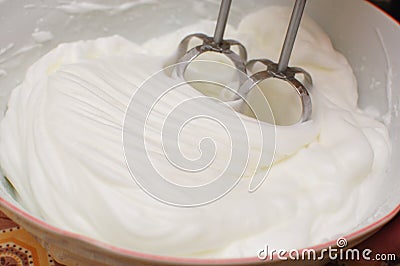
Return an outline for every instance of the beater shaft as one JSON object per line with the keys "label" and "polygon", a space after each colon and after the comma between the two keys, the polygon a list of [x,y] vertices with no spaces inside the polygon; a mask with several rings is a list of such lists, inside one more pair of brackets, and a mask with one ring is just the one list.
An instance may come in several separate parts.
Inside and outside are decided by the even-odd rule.
{"label": "beater shaft", "polygon": [[216,26],[214,34],[214,39],[215,43],[220,44],[222,43],[225,30],[228,18],[230,8],[232,0],[222,0],[220,8]]}
{"label": "beater shaft", "polygon": [[283,46],[279,60],[278,65],[278,73],[282,73],[286,72],[289,62],[292,51],[299,27],[303,13],[306,4],[306,0],[296,0],[288,28]]}

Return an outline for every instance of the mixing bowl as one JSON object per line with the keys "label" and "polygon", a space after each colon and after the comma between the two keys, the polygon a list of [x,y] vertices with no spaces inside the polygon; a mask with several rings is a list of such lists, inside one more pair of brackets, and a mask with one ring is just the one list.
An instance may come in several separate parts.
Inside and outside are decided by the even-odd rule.
{"label": "mixing bowl", "polygon": [[[205,18],[215,18],[219,1],[151,0],[123,0],[86,2],[41,0],[34,1],[0,0],[0,31],[2,35],[0,42],[0,107],[3,115],[11,89],[21,81],[28,66],[59,43],[118,34],[134,41],[139,42]],[[400,160],[400,119],[398,115],[400,99],[400,27],[396,22],[371,4],[361,0],[309,0],[306,13],[318,22],[330,36],[336,49],[346,56],[353,68],[359,85],[359,105],[361,109],[367,108],[386,122],[390,132],[393,148],[393,155],[387,175],[382,176],[382,185],[376,188],[381,197],[370,208],[370,215],[351,232],[343,232],[349,247],[354,246],[378,230],[400,210],[400,164],[396,163]],[[59,262],[70,265],[128,265],[183,264],[220,265],[270,263],[294,263],[286,261],[260,261],[257,257],[234,259],[197,259],[168,257],[145,254],[109,245],[96,240],[51,226],[28,212],[16,201],[10,186],[2,177],[0,189],[0,207],[10,217],[31,233],[53,256]],[[293,1],[287,0],[249,1],[235,1],[230,16],[230,22],[235,25],[246,14],[267,5],[289,5]],[[327,247],[337,245],[335,240],[314,247],[317,251]]]}

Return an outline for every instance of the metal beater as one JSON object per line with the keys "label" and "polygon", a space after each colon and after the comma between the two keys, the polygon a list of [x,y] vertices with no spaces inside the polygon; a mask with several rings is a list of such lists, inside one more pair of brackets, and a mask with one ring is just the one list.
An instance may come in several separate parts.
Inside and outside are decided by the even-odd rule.
{"label": "metal beater", "polygon": [[[178,77],[183,77],[186,70],[190,63],[203,53],[210,52],[215,52],[223,54],[227,56],[238,70],[246,74],[247,51],[244,46],[239,42],[235,40],[224,40],[224,34],[228,18],[230,8],[232,0],[222,0],[213,38],[202,33],[190,34],[183,39],[179,45],[178,50],[178,63],[176,70]],[[189,42],[194,38],[199,38],[203,43],[187,51]],[[239,54],[235,53],[231,48],[233,46],[238,46]]]}
{"label": "metal beater", "polygon": [[[265,80],[271,78],[277,78],[289,83],[296,91],[300,98],[302,107],[302,111],[300,119],[301,122],[307,121],[311,117],[312,109],[311,99],[306,87],[312,87],[312,80],[310,75],[304,69],[297,67],[288,67],[288,65],[301,20],[306,3],[306,0],[296,0],[293,10],[278,64],[268,59],[255,59],[247,62],[247,52],[245,47],[239,42],[235,40],[224,40],[223,38],[230,8],[232,0],[222,0],[215,30],[214,36],[210,37],[202,33],[197,33],[186,36],[181,42],[178,49],[178,63],[176,69],[177,76],[183,78],[185,72],[190,63],[200,55],[207,52],[215,52],[224,54],[231,60],[236,68],[241,72],[246,73],[248,69],[253,67],[255,63],[260,63],[266,66],[268,69],[255,73],[246,80],[241,80],[241,85],[238,90],[238,94],[233,104],[235,110],[238,110],[237,106],[239,99],[242,103],[247,95],[256,85]],[[204,42],[200,45],[195,47],[187,51],[189,41],[193,38],[198,38]],[[296,74],[304,74],[304,85],[296,78]],[[239,49],[239,55],[230,49],[236,45]]]}
{"label": "metal beater", "polygon": [[[302,107],[302,111],[300,119],[301,122],[307,121],[311,117],[312,109],[312,105],[310,96],[306,87],[312,87],[312,79],[309,73],[298,67],[288,67],[288,65],[293,48],[303,13],[306,4],[306,0],[296,0],[291,17],[285,39],[278,63],[275,63],[268,59],[255,59],[248,62],[246,67],[250,68],[257,62],[264,64],[267,68],[266,70],[255,73],[247,80],[242,85],[239,89],[238,94],[242,97],[246,97],[246,96],[254,86],[267,79],[272,78],[277,78],[289,83],[296,91],[300,98]],[[296,79],[296,74],[303,74],[306,86]]]}

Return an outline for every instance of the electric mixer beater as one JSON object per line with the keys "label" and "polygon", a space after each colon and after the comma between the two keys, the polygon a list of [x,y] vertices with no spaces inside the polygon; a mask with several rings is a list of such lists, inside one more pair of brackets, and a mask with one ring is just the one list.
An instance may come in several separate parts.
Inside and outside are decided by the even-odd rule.
{"label": "electric mixer beater", "polygon": [[[176,72],[179,77],[183,77],[185,71],[190,63],[203,53],[210,52],[217,52],[226,55],[233,63],[236,68],[241,72],[246,73],[247,52],[244,46],[239,42],[235,40],[224,40],[223,38],[226,26],[230,8],[232,0],[222,0],[213,38],[202,33],[197,33],[186,36],[179,45],[178,50],[178,58],[179,58],[177,67]],[[198,38],[204,42],[200,45],[195,47],[187,51],[188,45],[191,39]],[[237,46],[239,50],[239,54],[235,53],[231,48],[233,46]]]}
{"label": "electric mixer beater", "polygon": [[[226,55],[233,63],[236,69],[245,74],[248,69],[253,67],[256,63],[260,63],[266,66],[266,70],[255,73],[245,80],[241,80],[239,88],[234,102],[236,106],[238,101],[243,102],[247,95],[256,85],[269,78],[274,78],[282,80],[288,83],[295,89],[298,96],[300,97],[302,110],[300,118],[300,122],[306,121],[311,118],[312,108],[311,99],[307,87],[312,87],[312,80],[310,75],[304,69],[297,67],[289,67],[288,65],[307,0],[296,0],[292,13],[278,64],[268,59],[257,59],[247,62],[247,55],[246,48],[239,42],[235,40],[224,40],[223,37],[231,4],[231,0],[222,0],[215,30],[214,38],[201,33],[197,33],[186,36],[181,42],[178,49],[178,63],[176,70],[178,77],[183,77],[188,65],[196,59],[200,54],[208,52],[217,52]],[[189,41],[193,38],[199,38],[204,43],[187,51]],[[302,84],[296,77],[297,74],[304,74],[304,79]],[[230,49],[233,46],[238,46],[239,50],[239,55]],[[234,107],[235,111],[239,109]]]}

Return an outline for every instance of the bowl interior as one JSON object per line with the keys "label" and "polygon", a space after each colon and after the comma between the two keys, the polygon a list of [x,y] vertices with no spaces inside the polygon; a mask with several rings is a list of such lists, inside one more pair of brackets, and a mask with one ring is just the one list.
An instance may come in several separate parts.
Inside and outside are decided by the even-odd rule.
{"label": "bowl interior", "polygon": [[[108,1],[104,0],[88,1],[95,3],[89,9],[82,8],[78,1],[62,1],[42,0],[32,1],[12,0],[0,0],[0,32],[5,33],[0,40],[0,108],[2,117],[12,88],[22,80],[27,67],[41,56],[62,42],[69,42],[84,39],[90,39],[117,34],[136,42],[143,42],[148,39],[202,19],[215,19],[220,1],[207,0],[199,1],[174,0],[168,1],[155,0],[141,1],[130,1],[128,5],[125,0]],[[316,20],[330,36],[335,48],[345,55],[352,66],[359,85],[359,107],[375,110],[376,114],[389,126],[393,147],[392,161],[386,175],[382,176],[382,186],[377,188],[381,196],[371,208],[371,215],[354,230],[359,229],[384,216],[397,207],[400,201],[400,164],[396,163],[400,158],[400,118],[397,113],[400,102],[400,43],[400,27],[396,22],[365,1],[359,0],[309,0],[306,13]],[[246,13],[259,9],[261,5],[289,5],[294,1],[288,0],[265,0],[234,1],[229,21],[235,26]],[[22,208],[13,198],[12,189],[3,178],[0,184],[0,196]],[[31,34],[35,32],[52,32],[50,40],[34,40]]]}

